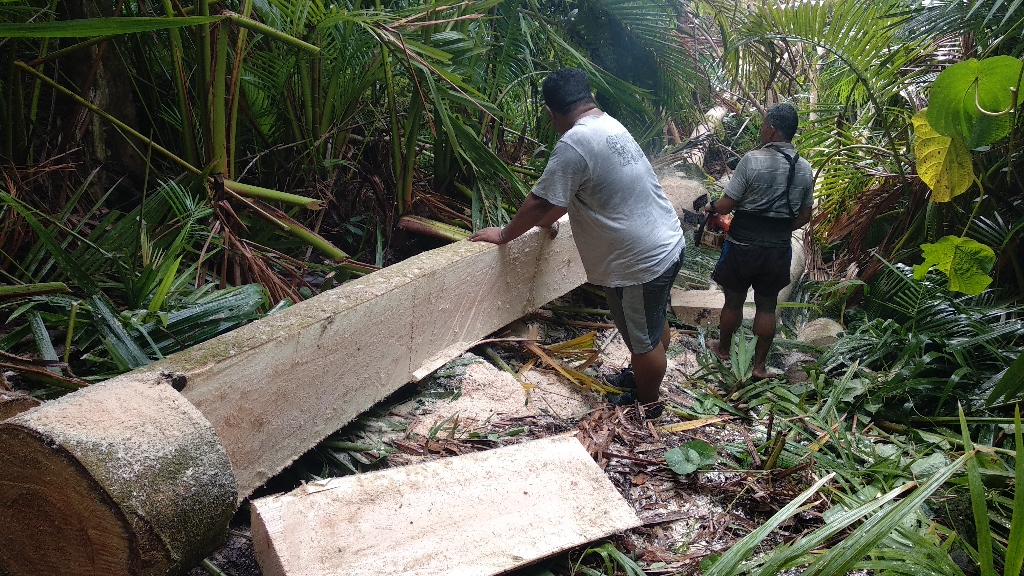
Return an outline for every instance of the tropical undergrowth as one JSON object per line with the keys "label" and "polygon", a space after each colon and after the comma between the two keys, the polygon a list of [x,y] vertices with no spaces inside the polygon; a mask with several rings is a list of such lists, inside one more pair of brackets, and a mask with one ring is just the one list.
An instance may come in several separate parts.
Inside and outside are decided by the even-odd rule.
{"label": "tropical undergrowth", "polygon": [[[131,369],[249,320],[485,226],[506,223],[540,172],[556,137],[540,103],[539,86],[546,72],[568,65],[587,69],[602,105],[616,113],[650,151],[659,149],[667,106],[686,117],[697,68],[681,43],[662,40],[680,37],[680,7],[655,3],[502,1],[422,3],[298,0],[241,0],[224,3],[52,2],[17,0],[0,5],[0,155],[0,282],[13,288],[5,293],[1,351],[20,357],[7,363],[10,370],[24,373],[28,362],[36,379],[52,374],[91,381]],[[180,334],[178,314],[201,304],[218,327]],[[641,72],[610,61],[619,46],[651,64]],[[208,301],[247,294],[246,304],[211,309]]]}
{"label": "tropical undergrowth", "polygon": [[[800,323],[827,311],[847,322],[837,342],[816,351],[813,346],[787,340],[779,341],[784,356],[814,351],[817,360],[802,366],[805,377],[786,376],[755,382],[750,373],[754,340],[747,331],[733,338],[731,365],[724,365],[710,355],[703,356],[697,380],[722,401],[745,405],[767,423],[766,439],[754,451],[743,443],[721,447],[741,469],[809,469],[820,481],[725,553],[705,564],[706,574],[776,574],[794,567],[810,574],[839,574],[860,568],[888,574],[1019,574],[1024,543],[1024,508],[1019,501],[1024,474],[1019,408],[1022,380],[1022,328],[1017,308],[995,305],[989,292],[972,297],[949,290],[946,277],[931,273],[917,280],[909,267],[889,264],[871,283],[849,282],[812,286],[818,297],[799,309]],[[819,506],[826,504],[819,528],[765,547],[769,534],[801,512]],[[861,304],[849,310],[848,297],[855,287],[865,291]]]}

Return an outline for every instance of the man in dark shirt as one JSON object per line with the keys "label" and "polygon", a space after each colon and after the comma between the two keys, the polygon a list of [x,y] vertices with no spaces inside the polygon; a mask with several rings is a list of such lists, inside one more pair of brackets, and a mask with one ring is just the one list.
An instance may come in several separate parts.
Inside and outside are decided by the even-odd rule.
{"label": "man in dark shirt", "polygon": [[747,291],[753,286],[755,309],[753,331],[757,339],[752,376],[759,379],[769,377],[765,362],[776,332],[776,311],[778,292],[790,283],[791,233],[810,221],[813,199],[813,173],[808,162],[798,156],[791,142],[798,125],[797,112],[792,105],[783,103],[772,106],[765,115],[760,133],[762,146],[744,155],[725,188],[723,197],[707,205],[704,211],[725,214],[735,211],[723,251],[712,277],[723,289],[725,301],[720,318],[720,338],[709,343],[710,348],[721,360],[729,360],[731,339],[741,323]]}

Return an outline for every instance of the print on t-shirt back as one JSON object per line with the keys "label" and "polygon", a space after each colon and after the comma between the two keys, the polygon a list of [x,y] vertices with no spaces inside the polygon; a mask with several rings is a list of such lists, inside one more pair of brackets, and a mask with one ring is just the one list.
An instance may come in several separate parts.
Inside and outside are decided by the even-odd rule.
{"label": "print on t-shirt back", "polygon": [[616,135],[609,135],[606,140],[609,150],[619,158],[621,166],[626,166],[638,163],[645,157],[643,151],[628,132],[624,132]]}

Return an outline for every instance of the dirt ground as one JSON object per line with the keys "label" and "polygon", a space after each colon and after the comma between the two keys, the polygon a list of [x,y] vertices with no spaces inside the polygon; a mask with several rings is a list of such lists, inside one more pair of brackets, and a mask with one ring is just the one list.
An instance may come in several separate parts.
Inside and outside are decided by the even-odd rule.
{"label": "dirt ground", "polygon": [[[696,354],[703,353],[696,338],[688,331],[674,330],[662,395],[670,407],[658,421],[647,421],[632,407],[613,407],[598,393],[582,389],[541,363],[517,378],[470,352],[450,363],[426,381],[409,386],[332,437],[371,448],[349,462],[358,470],[407,465],[530,440],[573,430],[624,498],[632,505],[645,524],[614,539],[617,547],[632,554],[649,575],[695,574],[704,558],[725,550],[804,489],[812,480],[803,466],[772,472],[742,469],[734,456],[740,450],[759,462],[756,447],[766,442],[766,422],[744,410],[709,410],[692,377],[699,367]],[[211,557],[207,568],[195,568],[189,575],[261,576],[249,534],[247,506],[242,507],[233,524],[226,544]],[[718,463],[687,475],[678,475],[665,465],[664,452],[692,440],[701,440],[718,449]],[[601,356],[589,368],[597,377],[613,374],[628,364],[628,351],[615,330],[601,330],[596,337]],[[298,482],[319,477],[308,470],[332,470],[337,462],[325,464],[321,454],[308,454],[255,496],[288,490]],[[780,527],[781,536],[795,535],[821,522],[812,509]],[[579,333],[540,324],[544,343],[556,342]],[[512,360],[524,358],[524,351],[513,342],[498,352]],[[558,575],[567,563],[564,558],[549,562],[548,569]],[[674,433],[672,425],[695,421],[699,426]],[[709,418],[692,418],[703,413]]]}

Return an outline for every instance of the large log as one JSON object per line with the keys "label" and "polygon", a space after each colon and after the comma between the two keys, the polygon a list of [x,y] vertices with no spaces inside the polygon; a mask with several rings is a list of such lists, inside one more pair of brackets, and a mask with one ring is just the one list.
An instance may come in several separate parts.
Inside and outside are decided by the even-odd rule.
{"label": "large log", "polygon": [[225,446],[243,498],[301,454],[406,383],[425,376],[490,333],[582,284],[586,278],[566,219],[554,241],[538,228],[512,243],[499,247],[482,243],[461,242],[427,252],[323,294],[284,311],[157,363],[154,369],[181,375],[182,393],[207,417]]}
{"label": "large log", "polygon": [[220,537],[236,506],[236,488],[226,454],[208,423],[188,401],[161,381],[108,383],[93,386],[23,413],[0,423],[0,568],[12,576],[47,575],[106,576],[123,574],[156,575],[184,573],[220,544]]}
{"label": "large log", "polygon": [[[12,576],[164,574],[201,558],[224,529],[234,505],[321,440],[411,380],[423,376],[472,345],[477,340],[583,283],[585,277],[568,222],[563,220],[556,240],[537,228],[506,246],[461,242],[425,253],[327,292],[284,311],[97,386],[82,390],[0,423],[0,569]],[[179,476],[213,471],[212,461],[220,461],[238,486],[227,513],[214,506],[201,522],[196,519],[208,496],[176,485]],[[157,448],[174,448],[172,457]],[[34,505],[40,512],[26,513]]]}

